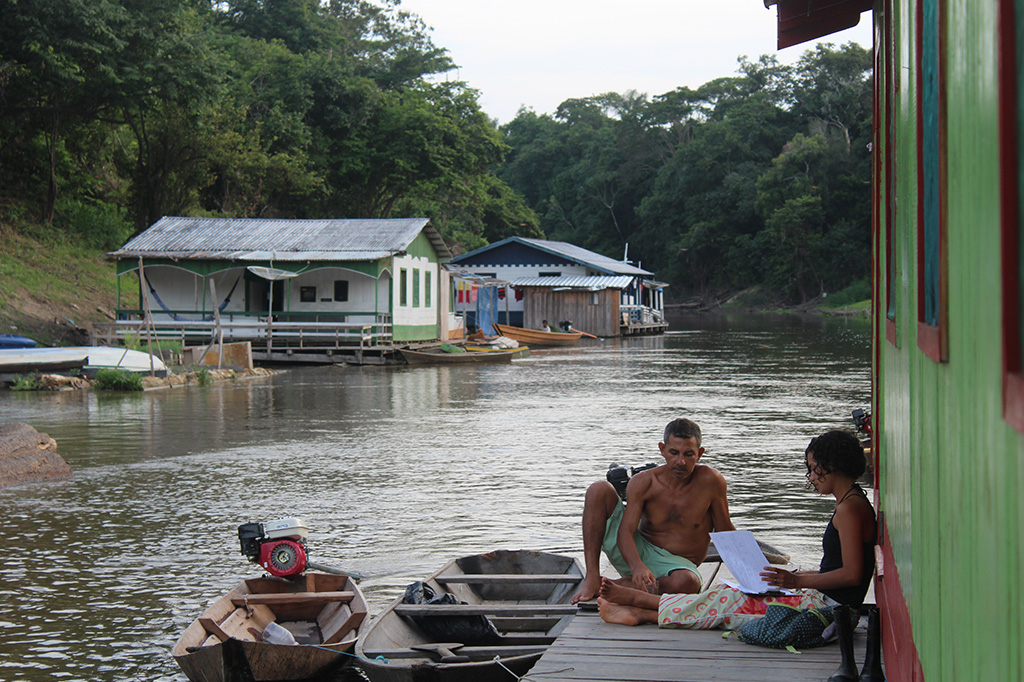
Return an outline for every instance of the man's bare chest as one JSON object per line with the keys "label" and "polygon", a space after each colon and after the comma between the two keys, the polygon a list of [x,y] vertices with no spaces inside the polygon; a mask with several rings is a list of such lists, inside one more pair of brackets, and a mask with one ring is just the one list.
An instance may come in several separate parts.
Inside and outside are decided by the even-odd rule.
{"label": "man's bare chest", "polygon": [[646,505],[643,519],[648,526],[659,529],[674,527],[698,527],[707,523],[710,518],[710,500],[703,496],[691,495],[668,501],[664,501]]}

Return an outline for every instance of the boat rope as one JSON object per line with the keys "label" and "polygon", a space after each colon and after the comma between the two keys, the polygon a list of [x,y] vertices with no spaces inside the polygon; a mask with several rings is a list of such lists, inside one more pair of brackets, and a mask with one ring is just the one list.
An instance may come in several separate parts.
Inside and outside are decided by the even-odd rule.
{"label": "boat rope", "polygon": [[353,657],[353,658],[365,660],[375,660],[387,664],[391,661],[385,657],[380,655],[372,659],[345,651],[339,651],[322,646],[314,645],[303,645],[308,647],[327,651],[336,654],[341,654]]}
{"label": "boat rope", "polygon": [[558,674],[566,672],[573,671],[575,667],[569,667],[557,670],[530,673],[521,677],[515,674],[515,673],[502,663],[499,656],[495,656],[493,660],[496,664],[506,671],[518,682],[528,681],[531,680],[532,676],[537,676],[554,674]]}

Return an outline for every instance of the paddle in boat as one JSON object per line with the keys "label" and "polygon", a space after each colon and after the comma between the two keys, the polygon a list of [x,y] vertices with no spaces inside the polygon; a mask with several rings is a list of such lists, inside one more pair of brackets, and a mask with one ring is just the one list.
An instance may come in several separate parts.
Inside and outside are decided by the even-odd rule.
{"label": "paddle in boat", "polygon": [[[238,530],[243,553],[271,574],[246,580],[217,600],[189,625],[172,649],[172,655],[191,682],[216,682],[290,680],[321,680],[353,660],[351,652],[367,613],[366,603],[353,575],[309,562],[305,542],[308,529],[297,519],[289,518],[266,524],[258,523],[243,524]],[[333,572],[327,573],[304,572],[309,567]]]}
{"label": "paddle in boat", "polygon": [[356,644],[357,662],[371,682],[403,682],[502,681],[525,674],[572,619],[578,608],[568,602],[583,578],[583,569],[575,558],[550,553],[525,550],[502,550],[455,559],[425,580],[413,584],[364,630]]}
{"label": "paddle in boat", "polygon": [[493,323],[496,330],[503,336],[513,339],[522,344],[533,346],[568,346],[577,344],[583,334],[579,331],[561,332],[544,331]]}

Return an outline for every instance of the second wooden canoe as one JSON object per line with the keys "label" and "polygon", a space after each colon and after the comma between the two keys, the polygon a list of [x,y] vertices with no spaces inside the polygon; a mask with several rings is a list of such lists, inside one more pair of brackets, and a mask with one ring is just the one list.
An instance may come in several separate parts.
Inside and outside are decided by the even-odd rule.
{"label": "second wooden canoe", "polygon": [[582,336],[581,332],[553,332],[516,327],[493,323],[494,327],[501,335],[531,346],[568,346],[577,344]]}
{"label": "second wooden canoe", "polygon": [[[371,682],[503,682],[524,675],[573,618],[578,608],[568,603],[583,578],[582,566],[572,557],[530,550],[501,550],[454,560],[423,581],[436,595],[451,594],[462,604],[406,604],[401,596],[370,624],[355,646],[358,663]],[[448,620],[437,627],[468,631],[477,628],[476,641],[452,641],[452,636],[439,635],[427,620]]]}
{"label": "second wooden canoe", "polygon": [[467,350],[463,352],[446,352],[439,349],[426,349],[420,350],[400,349],[400,353],[408,364],[412,365],[435,364],[470,364],[510,362],[516,354],[514,350]]}

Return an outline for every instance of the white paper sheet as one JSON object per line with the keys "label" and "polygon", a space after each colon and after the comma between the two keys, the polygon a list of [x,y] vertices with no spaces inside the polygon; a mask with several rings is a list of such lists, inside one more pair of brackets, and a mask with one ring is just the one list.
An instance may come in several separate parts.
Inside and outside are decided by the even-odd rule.
{"label": "white paper sheet", "polygon": [[779,589],[772,587],[760,577],[760,573],[769,563],[751,531],[734,531],[712,532],[710,536],[725,564],[736,580],[732,585],[746,594],[761,594]]}

